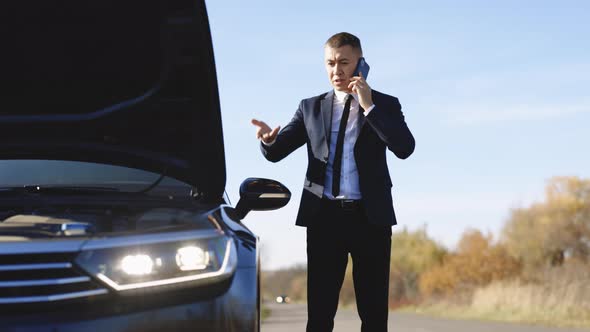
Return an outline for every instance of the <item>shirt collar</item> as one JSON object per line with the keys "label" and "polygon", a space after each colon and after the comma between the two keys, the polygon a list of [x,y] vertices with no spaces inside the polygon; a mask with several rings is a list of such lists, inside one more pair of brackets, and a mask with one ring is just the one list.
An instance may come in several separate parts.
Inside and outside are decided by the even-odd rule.
{"label": "shirt collar", "polygon": [[[335,96],[337,101],[340,102],[344,102],[346,97],[349,94],[346,92],[342,91],[334,90]],[[357,94],[354,93],[350,93],[356,101],[357,99],[358,98]]]}

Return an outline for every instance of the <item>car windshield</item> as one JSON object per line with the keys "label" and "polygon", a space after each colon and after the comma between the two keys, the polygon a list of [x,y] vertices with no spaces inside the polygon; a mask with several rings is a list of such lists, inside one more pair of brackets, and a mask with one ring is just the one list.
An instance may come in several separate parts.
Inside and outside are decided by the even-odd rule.
{"label": "car windshield", "polygon": [[157,182],[157,186],[149,190],[150,195],[168,195],[173,194],[181,195],[190,193],[191,187],[185,183],[169,177],[164,177],[158,182],[162,175],[142,170],[118,166],[86,162],[54,160],[0,160],[0,188],[29,186],[72,187],[114,188],[123,192],[140,192]]}

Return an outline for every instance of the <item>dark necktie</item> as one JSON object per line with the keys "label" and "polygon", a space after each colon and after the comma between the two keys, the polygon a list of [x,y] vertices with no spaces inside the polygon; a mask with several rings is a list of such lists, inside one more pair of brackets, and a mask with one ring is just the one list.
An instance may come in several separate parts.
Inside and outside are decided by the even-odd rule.
{"label": "dark necktie", "polygon": [[337,138],[335,155],[333,163],[333,171],[332,194],[336,198],[340,192],[340,186],[342,159],[344,138],[348,119],[349,118],[350,108],[351,102],[353,98],[351,95],[347,95],[345,104],[339,127],[339,129]]}

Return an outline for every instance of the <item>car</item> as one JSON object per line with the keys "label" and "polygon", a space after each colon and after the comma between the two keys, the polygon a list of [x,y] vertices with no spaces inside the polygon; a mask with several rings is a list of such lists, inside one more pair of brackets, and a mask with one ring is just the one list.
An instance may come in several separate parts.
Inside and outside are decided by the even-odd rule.
{"label": "car", "polygon": [[290,297],[289,297],[286,295],[280,295],[276,297],[275,301],[280,304],[289,304],[291,301]]}
{"label": "car", "polygon": [[226,167],[219,97],[210,29],[204,0],[48,1],[35,0],[26,2],[12,1],[2,4],[2,78],[0,121],[0,331],[260,331],[260,249],[258,237],[242,222],[249,211],[279,209],[287,204],[292,194],[281,182],[262,178],[245,178],[239,189],[240,198],[235,206],[230,203],[226,190]]}

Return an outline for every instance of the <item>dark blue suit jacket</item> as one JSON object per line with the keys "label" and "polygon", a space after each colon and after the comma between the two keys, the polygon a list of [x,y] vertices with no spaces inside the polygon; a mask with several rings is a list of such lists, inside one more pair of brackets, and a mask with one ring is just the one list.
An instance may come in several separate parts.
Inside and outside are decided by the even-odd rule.
{"label": "dark blue suit jacket", "polygon": [[[405,159],[411,155],[415,147],[415,140],[405,122],[400,103],[397,98],[372,90],[372,97],[375,107],[366,118],[361,109],[359,113],[361,129],[354,148],[354,155],[359,175],[359,182],[364,206],[369,222],[380,225],[396,225],[396,220],[392,201],[391,190],[392,184],[386,161],[386,148],[393,152],[398,158]],[[329,153],[330,130],[334,90],[322,95],[302,100],[292,120],[279,133],[274,144],[267,146],[261,143],[261,150],[266,159],[273,162],[279,161],[304,144],[307,144],[308,164],[304,186],[296,224],[302,226],[308,226],[314,221],[324,189],[325,176]]]}

